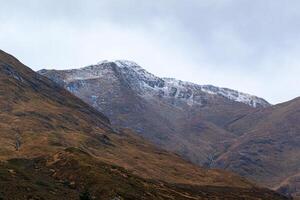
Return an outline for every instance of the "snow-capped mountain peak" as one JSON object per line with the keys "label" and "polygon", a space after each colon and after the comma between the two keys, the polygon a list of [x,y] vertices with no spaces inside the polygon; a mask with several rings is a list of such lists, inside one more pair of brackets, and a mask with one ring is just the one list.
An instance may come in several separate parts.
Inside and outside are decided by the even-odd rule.
{"label": "snow-capped mountain peak", "polygon": [[[204,99],[214,98],[214,96],[220,96],[229,100],[246,104],[253,107],[267,107],[271,105],[268,102],[261,98],[234,90],[225,88],[222,88],[210,85],[200,85],[171,78],[160,78],[150,73],[134,62],[126,60],[115,60],[111,61],[106,60],[99,62],[95,65],[91,65],[80,69],[66,70],[64,81],[67,83],[77,80],[84,80],[101,78],[122,79],[123,81],[140,95],[146,98],[152,98],[156,96],[167,99],[174,98],[180,101],[186,101],[187,104],[191,105],[198,104],[202,105]],[[42,74],[47,72],[40,71]]]}
{"label": "snow-capped mountain peak", "polygon": [[138,64],[132,61],[126,60],[103,60],[97,63],[97,65],[100,65],[110,63],[114,63],[118,66],[121,67],[130,67],[137,68],[135,67],[141,68]]}

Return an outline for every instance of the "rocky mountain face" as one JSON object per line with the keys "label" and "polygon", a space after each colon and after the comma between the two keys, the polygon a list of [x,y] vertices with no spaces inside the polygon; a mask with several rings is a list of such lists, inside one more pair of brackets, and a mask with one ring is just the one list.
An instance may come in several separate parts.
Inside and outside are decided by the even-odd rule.
{"label": "rocky mountain face", "polygon": [[69,199],[161,199],[237,199],[245,198],[254,199],[288,199],[270,190],[257,187],[252,183],[234,174],[220,170],[209,170],[198,167],[183,160],[178,156],[157,148],[136,135],[129,130],[123,129],[116,132],[107,117],[85,103],[57,84],[29,69],[12,56],[0,50],[0,199],[14,200],[19,199],[56,199],[60,198]]}
{"label": "rocky mountain face", "polygon": [[164,148],[173,151],[198,164],[209,166],[214,158],[227,149],[227,148],[237,136],[224,128],[233,121],[243,116],[260,108],[269,107],[269,103],[262,99],[254,96],[228,89],[205,85],[199,85],[168,78],[159,78],[146,71],[134,62],[126,61],[104,61],[98,64],[79,69],[61,71],[49,70],[41,70],[39,73],[53,80],[95,108],[102,112],[110,118],[113,125],[120,127],[127,127],[134,130],[144,137]]}
{"label": "rocky mountain face", "polygon": [[298,99],[283,104],[272,106],[261,98],[228,89],[205,85],[199,85],[168,78],[159,78],[147,72],[135,63],[127,61],[105,61],[97,64],[79,69],[56,71],[58,70],[41,70],[39,73],[55,81],[89,104],[107,115],[115,126],[131,128],[144,137],[166,149],[175,152],[194,163],[206,166],[227,169],[235,172],[282,192],[296,196],[299,194],[299,141],[299,112],[300,104]]}

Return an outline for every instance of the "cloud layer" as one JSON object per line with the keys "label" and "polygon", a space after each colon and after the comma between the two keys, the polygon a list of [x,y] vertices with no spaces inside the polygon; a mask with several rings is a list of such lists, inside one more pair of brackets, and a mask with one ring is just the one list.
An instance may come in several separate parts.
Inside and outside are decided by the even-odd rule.
{"label": "cloud layer", "polygon": [[145,68],[156,75],[173,77],[202,84],[211,84],[236,89],[264,97],[272,103],[284,102],[300,95],[300,55],[300,1],[296,0],[285,1],[277,0],[196,0],[176,1],[172,0],[156,1],[124,0],[28,0],[0,0],[0,48],[15,55],[26,64],[36,70],[43,68],[51,68],[62,69],[86,66],[104,59],[127,59],[136,61]]}

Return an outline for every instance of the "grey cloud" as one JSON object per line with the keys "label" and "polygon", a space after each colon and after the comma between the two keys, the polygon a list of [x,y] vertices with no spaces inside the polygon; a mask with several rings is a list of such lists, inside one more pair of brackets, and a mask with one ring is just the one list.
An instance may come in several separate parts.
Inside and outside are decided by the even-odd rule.
{"label": "grey cloud", "polygon": [[[275,103],[287,100],[300,95],[300,89],[295,85],[300,85],[300,81],[297,76],[300,72],[299,46],[300,38],[300,2],[296,0],[285,1],[277,0],[196,0],[177,1],[173,0],[152,1],[130,0],[26,0],[12,0],[8,1],[0,0],[0,48],[16,55],[27,64],[36,70],[44,67],[61,69],[86,65],[96,62],[102,59],[131,59],[136,61],[152,72],[162,76],[174,76],[181,79],[202,83],[208,83],[240,90],[262,96]],[[275,88],[274,83],[278,84]]]}

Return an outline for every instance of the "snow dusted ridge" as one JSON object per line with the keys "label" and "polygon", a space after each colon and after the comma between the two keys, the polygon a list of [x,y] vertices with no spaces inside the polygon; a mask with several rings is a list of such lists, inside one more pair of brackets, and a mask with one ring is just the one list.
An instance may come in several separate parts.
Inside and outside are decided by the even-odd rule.
{"label": "snow dusted ridge", "polygon": [[124,60],[114,60],[112,61],[104,60],[97,63],[97,65],[100,65],[110,63],[114,63],[118,66],[122,68],[126,67],[137,68],[142,69],[138,64],[132,61]]}
{"label": "snow dusted ridge", "polygon": [[[64,71],[64,82],[67,84],[75,81],[85,81],[85,80],[101,78],[116,80],[121,78],[125,82],[140,95],[146,98],[152,98],[158,96],[163,99],[170,99],[175,98],[184,101],[189,105],[200,104],[215,96],[221,96],[227,99],[246,104],[253,107],[267,107],[271,105],[268,102],[261,98],[248,94],[225,88],[221,88],[210,85],[200,85],[171,78],[160,78],[146,71],[135,62],[124,60],[119,60],[109,61],[105,60],[93,65],[78,69],[68,70]],[[75,92],[76,88],[70,88],[71,92]],[[43,69],[39,73],[44,74]],[[84,85],[84,82],[81,84]]]}
{"label": "snow dusted ridge", "polygon": [[222,88],[210,85],[198,85],[193,83],[187,82],[182,81],[171,78],[163,78],[163,80],[167,83],[168,87],[173,87],[174,85],[176,89],[177,88],[182,91],[187,90],[185,89],[190,88],[192,92],[191,96],[195,94],[195,90],[200,90],[205,93],[213,95],[218,95],[226,98],[230,100],[246,104],[253,107],[267,107],[271,105],[268,102],[261,98],[249,94],[226,88]]}
{"label": "snow dusted ridge", "polygon": [[258,107],[258,105],[262,106],[263,107],[267,107],[271,105],[266,101],[263,99],[250,94],[244,93],[230,89],[226,88],[221,88],[210,85],[203,85],[202,87],[202,91],[212,94],[220,95],[234,101],[244,103],[253,107]]}

